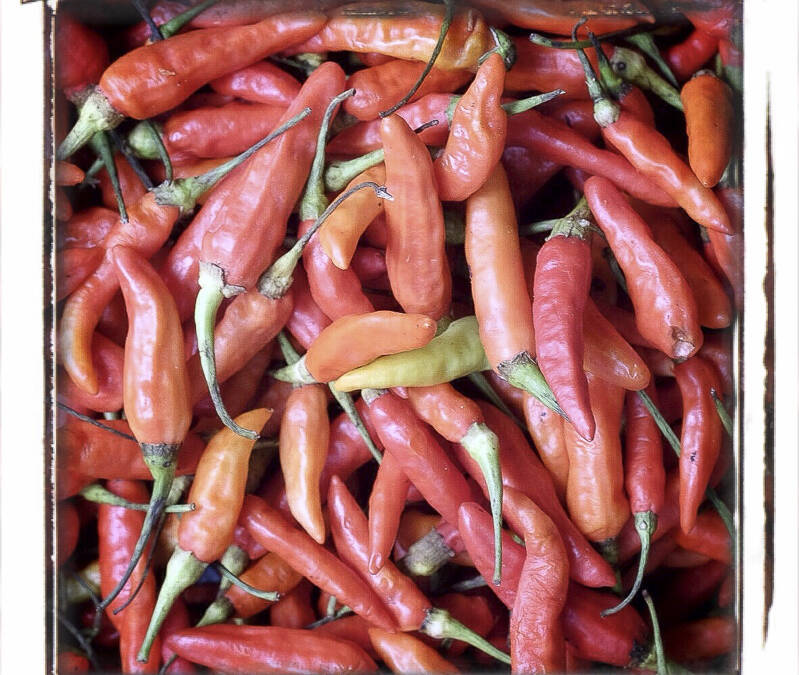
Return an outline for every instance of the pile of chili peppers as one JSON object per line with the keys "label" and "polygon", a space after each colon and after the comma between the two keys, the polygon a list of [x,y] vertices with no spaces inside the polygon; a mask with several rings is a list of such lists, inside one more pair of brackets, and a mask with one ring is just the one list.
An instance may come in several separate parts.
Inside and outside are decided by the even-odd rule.
{"label": "pile of chili peppers", "polygon": [[58,672],[448,672],[480,670],[549,673],[621,669],[667,673],[733,670],[737,648],[732,416],[737,394],[732,353],[733,330],[742,304],[741,3],[640,0],[397,1],[286,3],[267,0],[133,1],[143,20],[131,25],[88,25],[61,8],[55,21],[57,404],[55,461]]}

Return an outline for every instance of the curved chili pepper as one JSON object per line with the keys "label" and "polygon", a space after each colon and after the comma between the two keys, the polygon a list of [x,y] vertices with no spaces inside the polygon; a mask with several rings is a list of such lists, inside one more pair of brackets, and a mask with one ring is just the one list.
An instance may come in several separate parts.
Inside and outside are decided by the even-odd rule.
{"label": "curved chili pepper", "polygon": [[[585,221],[585,214],[573,212],[557,224],[538,253],[534,281],[532,309],[539,366],[556,399],[579,434],[588,440],[593,438],[596,427],[588,395],[588,385],[583,369],[583,316],[591,280],[590,232]],[[588,210],[583,201],[583,212]]]}
{"label": "curved chili pepper", "polygon": [[[403,4],[402,11],[397,12],[393,3],[384,0],[371,4],[365,12],[355,3],[339,7],[330,12],[327,23],[315,36],[285,51],[290,54],[308,52],[315,53],[329,51],[374,52],[402,59],[428,62],[438,39],[445,10],[444,6],[412,0]],[[464,8],[456,11],[440,52],[435,62],[436,67],[444,70],[465,69],[475,70],[482,55],[494,46],[494,37],[480,14],[473,9]]]}
{"label": "curved chili pepper", "polygon": [[695,357],[675,366],[675,375],[683,401],[683,418],[680,445],[680,526],[684,532],[688,532],[694,527],[699,507],[704,500],[704,494],[721,448],[723,433],[722,425],[711,396],[711,390],[719,388],[715,373],[709,363],[700,357]]}
{"label": "curved chili pepper", "polygon": [[[317,235],[321,247],[334,265],[340,269],[348,268],[355,252],[361,235],[377,216],[384,212],[384,202],[372,190],[360,190],[335,210],[320,228]],[[381,185],[386,183],[385,165],[380,164],[361,173],[350,182],[345,189],[349,190],[359,183],[371,181]]]}
{"label": "curved chili pepper", "polygon": [[[362,121],[376,120],[379,113],[401,99],[417,80],[426,67],[423,63],[398,59],[394,59],[382,64],[373,66],[357,71],[350,76],[348,84],[356,89],[356,94],[343,104],[345,111]],[[472,79],[472,72],[467,69],[443,69],[434,66],[426,76],[421,85],[410,98],[408,104],[429,95],[456,91]]]}
{"label": "curved chili pepper", "polygon": [[[153,575],[147,575],[134,599],[117,615],[113,610],[126,604],[145,575],[145,560],[140,560],[117,596],[116,601],[106,608],[106,615],[120,632],[120,652],[122,668],[127,672],[158,672],[160,657],[160,641],[156,643],[156,649],[151,658],[144,664],[138,662],[135,656],[146,629],[146,623],[155,603],[156,589]],[[134,555],[140,531],[144,528],[145,513],[116,506],[101,504],[98,508],[98,537],[101,589],[105,597],[126,576],[129,562]],[[146,502],[149,496],[142,483],[130,481],[117,480],[108,482],[108,489],[122,497],[134,502]]]}
{"label": "curved chili pepper", "polygon": [[680,547],[726,564],[731,564],[731,538],[724,522],[715,510],[705,510],[698,514],[696,523],[692,529],[686,533],[681,528],[677,528],[674,534],[675,541]]}
{"label": "curved chili pepper", "polygon": [[692,291],[697,305],[698,319],[701,326],[717,329],[728,327],[732,319],[732,309],[730,301],[723,287],[700,253],[680,234],[679,229],[669,217],[662,215],[647,218],[652,227],[652,235],[654,240],[673,261],[679,261],[680,269]]}
{"label": "curved chili pepper", "polygon": [[385,455],[379,467],[370,493],[368,509],[368,538],[369,558],[368,569],[371,574],[377,574],[382,568],[389,556],[398,532],[409,488],[411,483],[402,471],[400,464],[393,454]]}
{"label": "curved chili pepper", "polygon": [[494,538],[496,557],[496,565],[494,575],[494,584],[500,583],[499,575],[501,570],[501,514],[503,487],[499,459],[499,444],[496,435],[485,425],[483,415],[478,405],[472,400],[456,391],[450,384],[442,384],[431,387],[407,388],[408,400],[417,415],[431,426],[439,434],[452,443],[460,443],[472,459],[478,464],[487,488],[494,520]]}
{"label": "curved chili pepper", "polygon": [[[228,429],[222,429],[211,439],[198,465],[188,498],[197,509],[182,515],[178,532],[178,546],[172,554],[145,637],[136,658],[141,661],[147,660],[154,640],[176,597],[199,579],[208,564],[220,558],[231,543],[243,500],[250,454],[254,444],[253,440],[240,437]],[[254,428],[261,428],[270,414],[267,410],[259,409],[241,415],[238,419]]]}
{"label": "curved chili pepper", "polygon": [[460,672],[458,668],[441,656],[437,651],[411,635],[404,633],[393,633],[375,628],[369,628],[368,635],[378,654],[394,673],[421,672],[452,673]]}
{"label": "curved chili pepper", "polygon": [[168,647],[187,660],[221,671],[248,673],[296,673],[319,672],[375,672],[377,667],[373,660],[359,647],[353,643],[317,634],[312,631],[268,626],[213,625],[187,629],[173,634],[165,641]]}
{"label": "curved chili pepper", "polygon": [[374,290],[383,290],[390,291],[390,284],[388,280],[384,249],[364,245],[357,248],[352,258],[352,266],[356,274],[363,284]]}
{"label": "curved chili pepper", "polygon": [[704,186],[710,188],[718,183],[729,162],[732,152],[734,110],[731,89],[710,71],[704,70],[696,73],[683,87],[680,94],[685,109],[686,131],[688,138],[688,157],[690,167]]}
{"label": "curved chili pepper", "polygon": [[653,342],[663,352],[676,359],[684,359],[695,353],[702,344],[702,333],[698,321],[696,303],[691,290],[677,266],[653,240],[647,225],[629,205],[617,188],[607,179],[595,176],[585,182],[585,194],[592,212],[605,235],[625,276],[630,297],[636,310],[636,324],[642,335]]}
{"label": "curved chili pepper", "polygon": [[682,82],[686,81],[713,57],[717,50],[719,41],[718,37],[699,29],[695,29],[683,41],[671,46],[665,50],[664,56],[670,68],[678,80]]}
{"label": "curved chili pepper", "polygon": [[484,185],[468,199],[466,211],[466,237],[464,248],[471,275],[471,285],[481,340],[492,368],[514,385],[527,391],[558,412],[562,412],[533,359],[536,350],[530,299],[526,289],[513,202],[504,170],[499,164]]}
{"label": "curved chili pepper", "polygon": [[104,254],[103,248],[66,248],[56,252],[56,301],[59,302],[70,295],[93,273],[102,261]]}
{"label": "curved chili pepper", "polygon": [[57,161],[55,167],[55,184],[59,186],[72,186],[81,183],[84,179],[85,175],[82,169],[75,165],[68,162],[61,161]]}
{"label": "curved chili pepper", "polygon": [[94,206],[83,210],[75,212],[72,217],[59,228],[57,234],[57,249],[98,247],[118,220],[118,214],[108,208]]}
{"label": "curved chili pepper", "polygon": [[237,70],[209,82],[210,87],[216,92],[250,102],[286,107],[290,105],[300,91],[301,85],[294,77],[274,64],[268,61],[261,61]]}
{"label": "curved chili pepper", "polygon": [[300,41],[317,32],[324,22],[324,15],[306,12],[279,14],[249,26],[223,27],[189,32],[127,52],[105,69],[96,89],[83,104],[78,122],[58,149],[58,157],[64,160],[98,131],[116,127],[125,116],[137,119],[147,119],[175,107],[202,86],[227,73],[255,62],[289,45]]}
{"label": "curved chili pepper", "polygon": [[[582,584],[597,587],[613,585],[613,573],[609,565],[591,546],[566,513],[558,500],[551,477],[530,447],[520,429],[505,415],[488,403],[477,401],[488,425],[497,435],[500,442],[500,462],[504,487],[516,488],[534,501],[555,523],[565,543],[569,559],[571,577]],[[477,466],[458,446],[452,444],[451,448],[458,461],[474,479],[481,483],[481,475]]]}
{"label": "curved chili pepper", "polygon": [[446,610],[436,609],[412,581],[398,570],[389,560],[375,576],[368,573],[368,528],[366,519],[352,496],[338,477],[334,476],[331,482],[328,503],[331,516],[331,528],[339,555],[363,576],[394,614],[398,627],[404,631],[416,629],[433,638],[449,637],[463,640],[504,662],[508,662],[507,655],[495,649],[479,636],[451,616]]}
{"label": "curved chili pepper", "polygon": [[323,544],[325,539],[325,526],[318,486],[328,450],[329,433],[326,388],[311,384],[294,389],[289,396],[280,429],[279,451],[281,468],[285,479],[287,501],[292,514],[303,529],[319,544]]}
{"label": "curved chili pepper", "polygon": [[100,412],[113,412],[121,409],[123,405],[123,376],[124,350],[115,343],[102,335],[95,334],[92,345],[92,361],[98,376],[98,391],[92,395],[88,394],[74,384],[70,378],[60,369],[57,380],[57,400],[73,407],[81,407]]}
{"label": "curved chili pepper", "polygon": [[326,549],[318,544],[302,531],[291,526],[279,513],[257,497],[250,495],[245,498],[242,514],[243,520],[252,536],[266,547],[279,555],[314,584],[327,591],[375,625],[388,629],[394,629],[394,622],[378,597],[353,571]]}
{"label": "curved chili pepper", "polygon": [[[218,158],[229,157],[240,153],[271,132],[283,118],[287,107],[266,104],[234,102],[218,107],[204,107],[174,113],[164,123],[159,132],[162,137],[162,142],[174,164],[182,164],[202,158]],[[158,142],[149,128],[139,124],[128,135],[128,144],[138,157],[146,159],[159,159]]]}
{"label": "curved chili pepper", "polygon": [[378,311],[365,314],[348,315],[335,320],[321,332],[300,361],[276,372],[275,377],[289,379],[298,383],[331,382],[350,370],[366,364],[383,355],[403,352],[422,347],[430,342],[436,331],[436,323],[429,317],[423,314],[409,314],[385,311]]}
{"label": "curved chili pepper", "polygon": [[499,104],[504,84],[505,66],[500,54],[491,54],[479,68],[475,77],[466,92],[459,100],[454,110],[448,140],[443,152],[433,164],[439,196],[443,201],[463,201],[485,183],[502,154],[507,126],[507,114]]}
{"label": "curved chili pepper", "polygon": [[55,52],[59,55],[55,62],[55,81],[58,88],[64,91],[65,95],[70,98],[86,87],[98,82],[109,61],[108,47],[100,35],[75,19],[66,11],[59,13],[55,31]]}
{"label": "curved chili pepper", "polygon": [[507,516],[515,530],[522,534],[525,542],[526,558],[520,577],[510,621],[510,636],[512,669],[525,672],[559,672],[565,667],[565,642],[560,621],[560,614],[565,604],[569,582],[567,554],[560,535],[552,520],[528,498],[511,488],[506,493]]}
{"label": "curved chili pepper", "polygon": [[569,425],[564,425],[564,437],[569,456],[569,470],[566,497],[570,517],[577,527],[590,541],[601,542],[616,536],[629,518],[630,508],[624,492],[624,477],[622,465],[622,451],[619,437],[624,397],[624,390],[606,384],[589,375],[588,380],[590,400],[597,426],[596,433],[592,441],[587,441],[579,436]]}
{"label": "curved chili pepper", "polygon": [[385,204],[388,229],[386,253],[387,268],[394,296],[406,312],[426,314],[436,320],[448,311],[451,300],[451,279],[445,249],[445,233],[442,208],[437,193],[430,188],[435,182],[433,163],[423,143],[399,116],[391,115],[381,121],[381,134],[385,151],[386,188],[395,198]]}
{"label": "curved chili pepper", "polygon": [[670,658],[682,663],[687,663],[712,659],[732,651],[737,643],[737,627],[735,619],[730,616],[718,616],[705,618],[671,627],[664,633],[664,647]]}

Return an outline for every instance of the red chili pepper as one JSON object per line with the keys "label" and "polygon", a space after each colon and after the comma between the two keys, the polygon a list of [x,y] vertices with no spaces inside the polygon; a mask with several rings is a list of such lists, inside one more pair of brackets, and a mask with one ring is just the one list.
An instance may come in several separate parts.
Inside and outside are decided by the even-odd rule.
{"label": "red chili pepper", "polygon": [[179,657],[166,645],[165,640],[172,634],[176,632],[190,627],[191,623],[186,605],[181,598],[177,598],[170,611],[162,627],[160,636],[162,640],[161,651],[161,659],[165,664],[171,661],[173,656],[176,658],[165,672],[169,674],[177,675],[182,673],[191,674],[196,672],[195,666],[186,660]]}
{"label": "red chili pepper", "polygon": [[664,648],[671,659],[683,663],[712,659],[730,652],[735,648],[738,638],[738,633],[735,619],[731,615],[705,618],[671,627],[664,635]]}
{"label": "red chili pepper", "polygon": [[[394,59],[385,63],[373,66],[357,71],[350,76],[347,84],[356,89],[356,94],[343,104],[345,111],[360,120],[365,121],[377,119],[380,112],[387,109],[402,98],[412,87],[426,67],[423,63],[398,59]],[[442,69],[434,66],[426,76],[421,85],[411,97],[407,103],[415,102],[429,94],[437,94],[456,91],[472,79],[472,72],[467,69]]]}
{"label": "red chili pepper", "polygon": [[[344,5],[331,11],[326,25],[314,37],[285,51],[290,54],[309,52],[313,53],[344,50],[359,53],[379,53],[402,59],[428,62],[438,39],[445,12],[444,6],[413,0],[402,7],[404,11],[398,12],[390,1],[381,0],[364,11],[356,4]],[[441,69],[476,69],[479,57],[494,46],[494,37],[480,14],[471,8],[461,8],[456,11],[435,65]]]}
{"label": "red chili pepper", "polygon": [[310,594],[314,587],[304,578],[300,583],[269,608],[269,625],[278,627],[300,629],[316,621],[316,614],[311,604]]}
{"label": "red chili pepper", "polygon": [[57,542],[57,555],[56,559],[58,567],[61,567],[73,553],[77,544],[80,533],[80,520],[75,506],[72,502],[66,501],[60,501],[57,507],[56,522],[58,523]]}
{"label": "red chili pepper", "polygon": [[440,199],[444,201],[463,201],[484,184],[502,155],[507,127],[507,114],[500,105],[505,75],[505,65],[500,55],[496,53],[490,55],[479,68],[474,79],[465,93],[458,102],[453,113],[449,136],[442,155],[437,158],[433,165]]}
{"label": "red chili pepper", "polygon": [[541,188],[562,169],[562,165],[544,158],[524,147],[518,146],[506,146],[503,152],[501,160],[507,176],[516,209],[520,212]]}
{"label": "red chili pepper", "polygon": [[[218,107],[201,107],[186,111],[177,111],[164,122],[160,134],[171,161],[175,164],[187,163],[202,158],[220,158],[233,156],[242,152],[275,129],[285,114],[286,106],[233,101]],[[128,143],[138,156],[147,159],[156,159],[160,156],[157,144],[150,129],[138,126],[128,136]]]}
{"label": "red chili pepper", "polygon": [[696,303],[690,288],[676,263],[654,242],[647,225],[629,205],[620,191],[607,179],[594,176],[585,183],[585,194],[592,212],[607,238],[610,246],[625,276],[629,295],[636,310],[636,325],[643,336],[650,340],[663,352],[676,359],[684,359],[695,353],[701,346],[703,337],[698,321]]}
{"label": "red chili pepper", "polygon": [[66,10],[58,14],[55,33],[55,52],[59,55],[55,62],[55,71],[56,85],[69,99],[86,87],[97,83],[108,64],[109,58],[107,45],[100,35],[75,19]]}
{"label": "red chili pepper", "polygon": [[720,389],[713,368],[700,357],[695,357],[675,366],[675,375],[683,401],[683,418],[681,435],[680,474],[680,526],[684,532],[688,532],[694,527],[699,507],[704,500],[705,492],[722,445],[723,429],[711,395],[711,389]]}
{"label": "red chili pepper", "polygon": [[390,285],[387,275],[387,269],[384,249],[364,245],[357,248],[352,258],[352,267],[362,284],[368,286],[370,289],[390,291]]}
{"label": "red chili pepper", "polygon": [[727,212],[737,234],[730,235],[708,229],[704,233],[707,237],[718,264],[732,287],[734,295],[735,305],[739,310],[743,307],[744,288],[743,265],[743,236],[741,228],[743,220],[743,193],[741,189],[723,188],[717,191],[717,195]]}
{"label": "red chili pepper", "polygon": [[[592,587],[613,586],[614,575],[609,565],[591,546],[566,514],[557,497],[550,475],[527,443],[520,429],[505,415],[491,405],[477,401],[488,425],[497,435],[500,442],[500,461],[504,487],[513,487],[526,495],[552,519],[562,536],[569,556],[570,574],[575,581]],[[474,462],[457,446],[452,445],[452,449],[458,460],[475,480],[481,483],[481,476]]]}
{"label": "red chili pepper", "polygon": [[717,50],[719,41],[718,37],[699,29],[695,29],[685,40],[666,49],[663,55],[675,77],[681,82],[686,81],[713,57]]}
{"label": "red chili pepper", "polygon": [[[516,53],[516,61],[506,76],[505,89],[510,92],[525,92],[530,90],[549,91],[559,88],[565,91],[560,98],[573,99],[585,99],[587,95],[584,73],[578,55],[572,50],[551,48],[532,43],[526,35],[512,38]],[[589,48],[587,52],[592,65],[596,66],[597,61],[595,51]],[[571,21],[572,27],[579,17]]]}
{"label": "red chili pepper", "polygon": [[120,410],[123,405],[123,376],[124,350],[114,342],[99,334],[95,334],[92,344],[92,360],[98,379],[98,388],[96,394],[88,394],[73,383],[64,371],[60,368],[57,380],[57,400],[71,407],[81,407],[100,412],[112,412]]}
{"label": "red chili pepper", "polygon": [[448,311],[451,300],[451,278],[445,250],[445,234],[442,208],[436,191],[430,188],[436,184],[432,161],[424,144],[398,115],[393,115],[381,121],[381,133],[385,151],[386,187],[395,199],[385,204],[388,229],[386,252],[387,268],[394,296],[406,312],[426,314],[436,320]]}
{"label": "red chili pepper", "polygon": [[562,417],[541,404],[535,397],[525,394],[523,404],[523,412],[527,428],[540,458],[550,475],[557,495],[561,502],[565,504],[565,496],[569,466],[569,459],[563,435],[563,427],[564,421]]}
{"label": "red chili pepper", "polygon": [[726,332],[714,332],[707,335],[699,355],[714,366],[721,386],[721,391],[717,392],[726,396],[732,394],[734,390],[733,356],[732,352],[731,335]]}
{"label": "red chili pepper", "polygon": [[125,116],[137,119],[146,119],[167,111],[176,106],[205,84],[225,74],[251,64],[293,43],[299,42],[318,31],[324,21],[324,15],[306,12],[279,14],[249,26],[223,27],[185,33],[129,51],[105,69],[97,88],[82,106],[80,119],[59,148],[58,157],[65,159],[90,138],[95,132],[116,127]]}
{"label": "red chili pepper", "polygon": [[89,673],[91,665],[87,657],[81,654],[68,650],[63,650],[58,652],[57,661],[57,673],[64,675],[82,673]]}
{"label": "red chili pepper", "polygon": [[85,175],[82,169],[75,165],[67,162],[60,161],[56,161],[55,170],[55,184],[59,186],[72,186],[81,183],[84,179]]}
{"label": "red chili pepper", "polygon": [[173,634],[167,640],[167,645],[178,654],[190,661],[217,670],[242,673],[296,673],[319,672],[375,672],[377,667],[373,660],[358,646],[350,642],[319,635],[312,631],[266,626],[214,625],[188,629]]}
{"label": "red chili pepper", "polygon": [[[172,554],[145,637],[139,649],[137,660],[146,661],[155,638],[175,598],[199,579],[208,564],[219,559],[232,542],[244,495],[249,459],[255,441],[239,436],[225,427],[211,439],[198,465],[187,500],[195,505],[195,510],[182,514],[178,533],[178,546]],[[258,409],[239,416],[239,421],[251,428],[261,428],[270,414],[268,410]]]}
{"label": "red chili pepper", "polygon": [[210,82],[210,86],[215,92],[251,102],[286,107],[290,105],[299,93],[301,85],[294,77],[269,61],[261,61],[246,67],[236,70]]}
{"label": "red chili pepper", "polygon": [[97,206],[93,206],[84,210],[78,211],[65,223],[57,231],[57,249],[78,248],[86,248],[99,246],[118,219],[118,214],[110,209]]}
{"label": "red chili pepper", "polygon": [[658,608],[658,615],[662,626],[668,626],[680,621],[685,621],[695,616],[697,611],[707,604],[714,596],[729,570],[729,566],[714,560],[703,565],[676,571],[673,575],[665,579],[653,589],[653,595]]}
{"label": "red chili pepper", "polygon": [[400,526],[401,517],[404,510],[410,482],[402,471],[399,463],[393,454],[384,455],[370,492],[368,511],[369,572],[376,575],[389,557]]}
{"label": "red chili pepper", "polygon": [[704,70],[697,73],[683,86],[680,96],[684,106],[688,139],[688,155],[690,167],[705,187],[713,187],[718,183],[729,162],[732,152],[734,111],[731,89],[710,71]]}
{"label": "red chili pepper", "polygon": [[565,547],[558,531],[551,519],[522,493],[509,489],[505,494],[506,515],[514,529],[522,534],[525,542],[526,558],[521,574],[515,602],[510,616],[510,637],[512,664],[514,670],[524,672],[561,672],[565,666],[565,643],[560,616],[565,604],[569,583],[569,564]]}
{"label": "red chili pepper", "polygon": [[649,177],[642,174],[625,158],[611,151],[598,148],[579,133],[558,120],[545,116],[534,109],[513,116],[509,121],[507,143],[522,146],[561,164],[582,169],[594,175],[604,177],[642,201],[660,206],[675,206],[675,200]]}
{"label": "red chili pepper", "polygon": [[368,633],[374,647],[380,657],[394,673],[423,672],[450,673],[456,673],[460,672],[458,668],[438,654],[436,650],[426,645],[420,640],[406,633],[391,633],[387,631],[375,628],[369,628]]}
{"label": "red chili pepper", "polygon": [[[146,187],[139,176],[133,169],[122,153],[115,153],[113,161],[120,192],[126,205],[136,204],[143,198],[147,191]],[[103,206],[113,210],[117,219],[118,201],[113,182],[106,167],[97,173]],[[199,175],[199,172],[185,175],[187,177]],[[158,165],[163,169],[163,164]]]}
{"label": "red chili pepper", "polygon": [[[106,614],[120,633],[120,653],[122,669],[126,672],[158,672],[160,661],[160,640],[156,641],[155,649],[150,659],[143,664],[136,661],[136,653],[146,630],[146,625],[155,604],[156,589],[154,576],[150,574],[145,577],[145,560],[140,560],[113,603],[106,607]],[[98,508],[98,542],[102,593],[105,597],[125,576],[145,520],[144,512],[102,504]],[[109,490],[130,501],[145,502],[149,499],[146,489],[140,482],[116,480],[107,484]],[[125,605],[143,578],[143,583],[135,597],[118,615],[114,610]]]}
{"label": "red chili pepper", "polygon": [[99,266],[104,256],[104,251],[100,248],[66,248],[56,252],[56,301],[59,302],[74,292]]}
{"label": "red chili pepper", "polygon": [[713,559],[731,565],[731,543],[730,534],[721,518],[715,510],[705,510],[698,515],[696,523],[692,529],[687,532],[677,529],[674,536],[677,544],[690,551],[696,552]]}

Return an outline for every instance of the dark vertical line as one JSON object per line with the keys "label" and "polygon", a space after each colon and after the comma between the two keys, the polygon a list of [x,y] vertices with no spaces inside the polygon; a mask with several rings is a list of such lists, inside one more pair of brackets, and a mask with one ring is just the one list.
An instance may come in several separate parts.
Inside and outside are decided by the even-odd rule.
{"label": "dark vertical line", "polygon": [[765,429],[764,448],[764,530],[765,546],[763,638],[765,641],[769,625],[769,615],[773,600],[774,534],[774,446],[774,350],[775,346],[774,315],[774,304],[773,199],[773,167],[770,98],[766,113],[766,189],[765,222],[767,245],[767,267],[764,282],[767,309],[764,360],[765,369],[764,414]]}
{"label": "dark vertical line", "polygon": [[44,393],[43,408],[44,424],[43,433],[45,470],[44,475],[45,522],[43,523],[45,542],[45,623],[44,630],[46,650],[45,661],[47,672],[54,672],[57,633],[55,591],[56,587],[54,559],[55,543],[55,490],[54,471],[56,465],[54,459],[53,402],[53,376],[55,359],[53,344],[55,308],[53,256],[54,238],[54,205],[51,199],[51,167],[54,160],[54,76],[52,46],[54,14],[47,2],[42,2],[43,19],[44,79],[44,123],[43,127],[44,149],[44,175],[42,200],[44,205],[42,262],[43,290],[42,304],[43,310],[43,389]]}

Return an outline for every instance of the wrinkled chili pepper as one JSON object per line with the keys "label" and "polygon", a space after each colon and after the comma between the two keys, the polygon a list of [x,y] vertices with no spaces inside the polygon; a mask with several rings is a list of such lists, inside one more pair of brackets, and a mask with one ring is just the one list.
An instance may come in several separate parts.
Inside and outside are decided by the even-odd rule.
{"label": "wrinkled chili pepper", "polygon": [[377,667],[373,660],[359,647],[351,642],[317,634],[306,630],[266,626],[211,625],[183,630],[173,634],[165,641],[168,647],[187,660],[218,670],[229,672],[254,673],[271,673],[344,672],[375,672]]}
{"label": "wrinkled chili pepper", "polygon": [[58,154],[60,160],[68,157],[98,131],[115,128],[125,116],[137,119],[146,119],[170,110],[208,82],[227,73],[255,62],[289,45],[300,41],[317,32],[324,21],[324,15],[307,13],[279,14],[249,26],[225,27],[194,31],[144,46],[126,53],[105,69],[97,87],[82,105],[79,120],[59,147]]}
{"label": "wrinkled chili pepper", "polygon": [[[145,637],[136,658],[146,662],[155,638],[174,600],[180,593],[199,579],[208,564],[220,558],[232,541],[235,526],[243,500],[249,459],[255,441],[240,437],[227,429],[222,429],[209,442],[198,465],[188,499],[196,505],[196,509],[182,516],[178,533],[178,545],[171,557]],[[239,420],[260,429],[270,414],[267,410],[259,409],[240,415]]]}
{"label": "wrinkled chili pepper", "polygon": [[636,310],[636,324],[642,335],[651,341],[672,358],[684,359],[695,353],[702,345],[702,334],[698,319],[695,299],[679,268],[652,239],[648,226],[628,204],[619,190],[607,179],[595,176],[585,182],[585,194],[592,212],[606,237],[625,276],[630,297]]}

